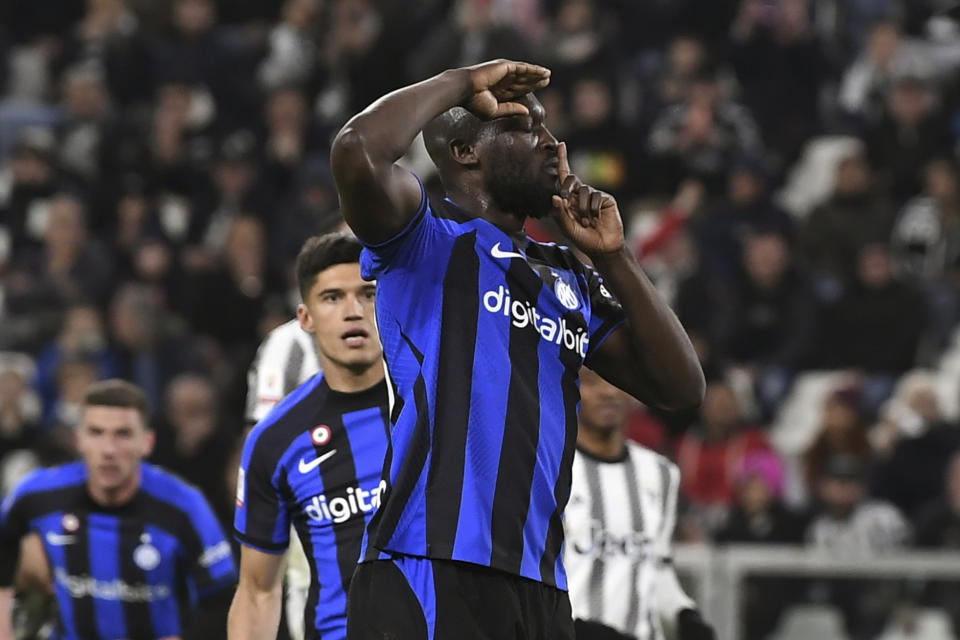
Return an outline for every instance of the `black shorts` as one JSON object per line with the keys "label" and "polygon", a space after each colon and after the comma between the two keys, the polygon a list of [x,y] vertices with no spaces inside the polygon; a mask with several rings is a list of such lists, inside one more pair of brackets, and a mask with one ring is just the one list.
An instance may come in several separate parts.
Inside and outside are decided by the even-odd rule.
{"label": "black shorts", "polygon": [[399,556],[392,559],[363,563],[357,567],[351,583],[348,601],[348,640],[574,640],[574,633],[571,608],[567,592],[535,581],[473,564],[406,556]]}

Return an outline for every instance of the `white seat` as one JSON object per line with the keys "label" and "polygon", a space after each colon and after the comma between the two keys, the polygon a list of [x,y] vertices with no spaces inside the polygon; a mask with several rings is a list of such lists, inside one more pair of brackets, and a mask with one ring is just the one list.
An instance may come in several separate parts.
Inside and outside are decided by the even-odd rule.
{"label": "white seat", "polygon": [[777,631],[770,640],[848,640],[844,630],[842,615],[836,608],[830,606],[812,605],[793,606],[786,611],[781,620]]}

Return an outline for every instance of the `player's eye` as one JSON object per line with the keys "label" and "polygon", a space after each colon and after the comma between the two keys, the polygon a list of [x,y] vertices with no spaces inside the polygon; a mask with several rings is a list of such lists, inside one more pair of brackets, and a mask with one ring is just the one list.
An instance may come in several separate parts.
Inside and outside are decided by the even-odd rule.
{"label": "player's eye", "polygon": [[375,299],[376,292],[375,289],[369,289],[364,291],[364,296],[367,300],[371,300]]}
{"label": "player's eye", "polygon": [[328,302],[335,302],[340,300],[340,294],[333,292],[324,294],[321,298],[322,300]]}

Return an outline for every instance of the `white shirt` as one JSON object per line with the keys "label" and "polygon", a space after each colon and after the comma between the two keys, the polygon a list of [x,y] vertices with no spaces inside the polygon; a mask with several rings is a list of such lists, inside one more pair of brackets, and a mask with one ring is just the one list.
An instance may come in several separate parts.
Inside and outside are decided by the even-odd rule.
{"label": "white shirt", "polygon": [[632,442],[627,442],[626,457],[618,461],[604,461],[579,449],[574,457],[571,496],[565,512],[565,564],[572,607],[576,618],[598,621],[643,640],[658,640],[664,637],[661,617],[671,621],[679,610],[696,606],[679,586],[670,559],[680,475],[677,467],[667,459]]}

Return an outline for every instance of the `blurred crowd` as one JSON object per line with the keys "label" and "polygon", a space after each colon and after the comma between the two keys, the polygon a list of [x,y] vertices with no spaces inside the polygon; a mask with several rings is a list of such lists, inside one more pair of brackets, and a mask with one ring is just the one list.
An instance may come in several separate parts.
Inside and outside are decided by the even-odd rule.
{"label": "blurred crowd", "polygon": [[[960,343],[954,333],[960,317],[960,12],[947,0],[359,0],[6,0],[0,11],[0,494],[29,466],[69,459],[79,398],[90,381],[113,376],[129,379],[148,391],[160,440],[154,458],[201,486],[230,523],[232,463],[242,430],[246,370],[263,335],[292,316],[297,300],[291,265],[303,238],[341,226],[328,160],[330,139],[348,117],[385,92],[442,70],[496,57],[530,60],[552,68],[552,84],[539,93],[552,133],[569,144],[574,170],[586,181],[617,196],[636,256],[691,333],[709,378],[706,400],[697,415],[655,415],[638,406],[627,425],[631,437],[677,460],[684,478],[680,540],[802,543],[845,552],[876,552],[899,547],[960,548]],[[440,187],[416,149],[407,159],[434,190]],[[538,239],[554,239],[556,229],[543,220],[527,230]]]}

